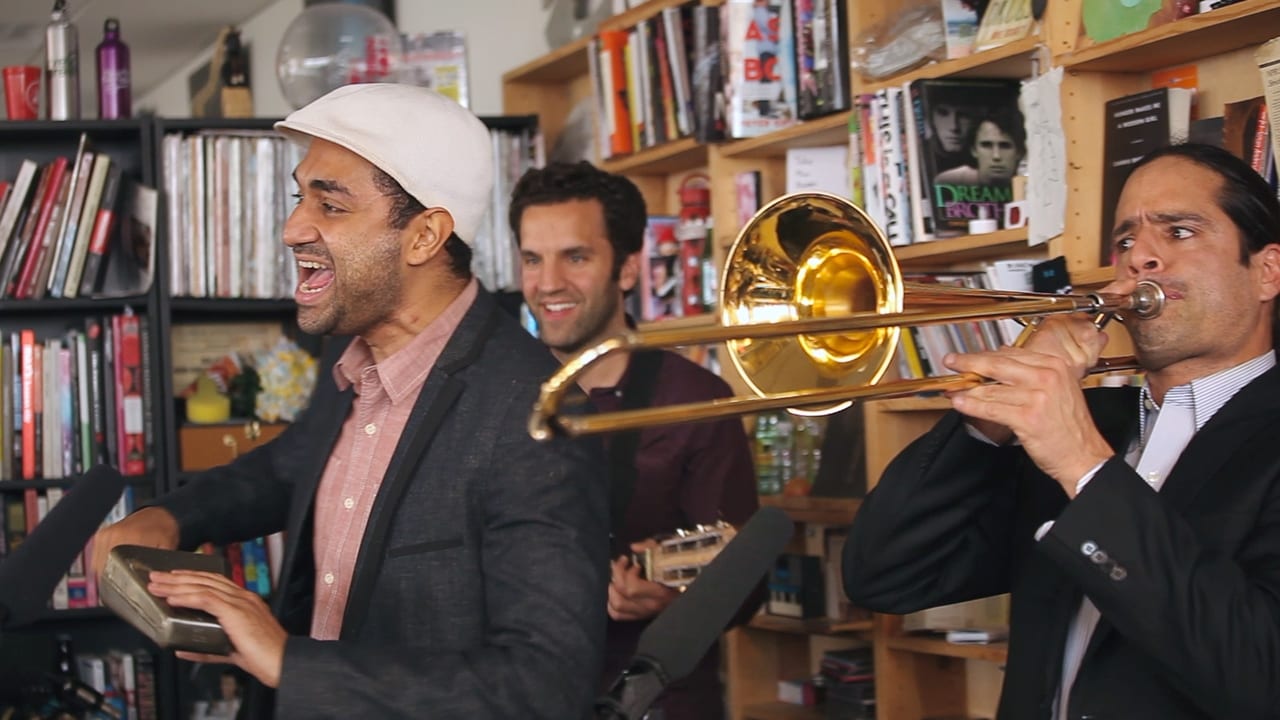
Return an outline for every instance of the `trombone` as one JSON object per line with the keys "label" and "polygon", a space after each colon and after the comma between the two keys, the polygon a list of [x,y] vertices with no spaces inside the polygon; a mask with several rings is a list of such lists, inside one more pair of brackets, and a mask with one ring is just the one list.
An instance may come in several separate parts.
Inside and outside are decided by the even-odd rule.
{"label": "trombone", "polygon": [[[623,431],[654,425],[699,421],[785,408],[796,414],[821,415],[841,411],[857,400],[969,389],[989,381],[973,373],[879,383],[892,360],[902,327],[1015,317],[1027,324],[1016,344],[1022,344],[1044,315],[1089,312],[1100,329],[1115,316],[1151,319],[1162,311],[1165,296],[1159,285],[1145,280],[1129,296],[1109,293],[1066,295],[976,289],[905,282],[885,234],[853,202],[833,195],[810,192],[783,196],[763,207],[739,233],[728,252],[720,282],[718,327],[629,330],[576,353],[542,387],[527,426],[533,439]],[[607,356],[618,353],[721,342],[754,395],[639,409],[581,415],[561,413],[562,401],[589,366]],[[1090,372],[1104,372],[1137,367],[1133,358],[1103,359]]]}

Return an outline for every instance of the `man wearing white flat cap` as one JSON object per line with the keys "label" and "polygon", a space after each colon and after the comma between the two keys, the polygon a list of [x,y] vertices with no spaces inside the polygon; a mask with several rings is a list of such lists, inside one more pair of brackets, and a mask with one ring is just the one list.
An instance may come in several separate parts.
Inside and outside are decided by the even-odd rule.
{"label": "man wearing white flat cap", "polygon": [[233,662],[271,689],[246,703],[248,717],[364,718],[581,718],[587,716],[602,654],[608,573],[605,487],[595,446],[572,441],[534,442],[524,428],[541,380],[559,365],[541,344],[504,313],[470,274],[470,246],[485,213],[493,185],[489,135],[483,123],[454,102],[421,87],[365,83],[336,89],[275,125],[308,151],[294,173],[299,199],[282,235],[298,261],[298,323],[308,333],[355,337],[327,357],[307,412],[275,441],[207,473],[97,535],[94,566],[101,568],[107,550],[119,542],[188,549],[205,542],[230,543],[285,529],[288,540],[273,607],[222,577],[200,573],[153,573],[149,590],[175,606],[202,609],[218,618],[236,649],[228,659],[178,653],[192,660]]}

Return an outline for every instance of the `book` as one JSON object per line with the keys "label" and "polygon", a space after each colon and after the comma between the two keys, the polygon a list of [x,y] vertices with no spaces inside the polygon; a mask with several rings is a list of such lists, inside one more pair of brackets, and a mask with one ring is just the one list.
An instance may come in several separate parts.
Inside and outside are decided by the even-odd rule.
{"label": "book", "polygon": [[655,321],[682,316],[683,304],[681,297],[680,256],[680,244],[676,235],[678,218],[665,215],[650,215],[646,227],[642,267],[641,287],[643,299],[641,319],[645,321]]}
{"label": "book", "polygon": [[721,27],[727,71],[725,77],[725,93],[728,99],[727,116],[728,136],[736,138],[754,137],[790,126],[798,120],[795,93],[795,58],[792,45],[790,2],[786,0],[729,0],[722,5]]}
{"label": "book", "polygon": [[694,51],[691,61],[690,77],[693,106],[694,136],[699,143],[706,143],[724,139],[726,131],[726,104],[724,74],[724,55],[720,28],[721,10],[718,6],[698,5],[693,8],[693,41]]}
{"label": "book", "polygon": [[737,225],[740,229],[749,223],[761,206],[761,172],[757,170],[741,171],[735,175],[735,188]]}
{"label": "book", "polygon": [[1255,57],[1263,83],[1265,101],[1271,133],[1271,150],[1273,157],[1273,164],[1280,164],[1280,131],[1276,130],[1280,127],[1280,36],[1263,43],[1255,52]]}
{"label": "book", "polygon": [[850,103],[847,25],[845,3],[834,0],[791,0],[794,25],[798,114],[801,119],[809,119],[849,109]]}
{"label": "book", "polygon": [[[1035,23],[1031,6],[1031,0],[990,0],[980,18],[974,42],[974,50],[979,52],[991,49],[1027,37]],[[1106,3],[1111,0],[1101,0]]]}
{"label": "book", "polygon": [[1257,172],[1265,178],[1270,161],[1271,149],[1269,144],[1270,126],[1265,98],[1258,96],[1224,104],[1222,123],[1222,147],[1246,162]]}
{"label": "book", "polygon": [[116,222],[116,205],[121,183],[121,166],[113,161],[107,169],[100,201],[98,205],[89,240],[89,247],[81,275],[81,281],[78,293],[81,296],[90,296],[100,288],[102,272],[109,244]]}
{"label": "book", "polygon": [[1103,143],[1102,215],[1100,253],[1100,264],[1106,267],[1113,264],[1112,233],[1115,209],[1123,186],[1135,164],[1151,151],[1164,146],[1185,142],[1188,136],[1193,93],[1189,89],[1164,87],[1115,98],[1104,104],[1105,120]]}
{"label": "book", "polygon": [[949,78],[916,80],[910,84],[913,129],[924,128],[925,136],[917,138],[922,183],[931,202],[932,227],[936,238],[968,234],[968,221],[983,218],[1002,218],[1004,205],[1013,199],[1012,181],[1026,152],[1026,133],[1023,116],[1018,106],[1020,84],[1010,80]]}
{"label": "book", "polygon": [[604,30],[599,33],[600,49],[599,64],[604,93],[606,114],[601,120],[607,129],[609,140],[606,157],[630,153],[635,147],[632,138],[631,103],[629,86],[627,80],[626,60],[628,40],[628,32],[621,30]]}
{"label": "book", "polygon": [[941,0],[941,6],[944,29],[946,59],[954,59],[968,56],[973,52],[978,28],[979,18],[973,2],[966,0]]}
{"label": "book", "polygon": [[7,294],[11,297],[19,299],[28,298],[44,252],[48,248],[45,244],[48,236],[48,228],[60,195],[65,191],[66,170],[69,160],[64,156],[60,156],[50,161],[47,180],[43,186],[42,193],[32,210],[33,221],[29,221],[30,231],[24,231],[24,255],[15,276],[10,279]]}
{"label": "book", "polygon": [[[158,218],[158,193],[156,189],[135,181],[129,181],[123,189],[124,198],[121,204],[121,221],[116,243],[110,249],[99,296],[130,296],[144,294],[151,286],[155,261],[155,235]],[[240,289],[239,283],[230,284],[231,276],[241,277],[237,254],[228,252],[227,271],[224,276],[232,290],[229,296],[240,296],[235,291]]]}

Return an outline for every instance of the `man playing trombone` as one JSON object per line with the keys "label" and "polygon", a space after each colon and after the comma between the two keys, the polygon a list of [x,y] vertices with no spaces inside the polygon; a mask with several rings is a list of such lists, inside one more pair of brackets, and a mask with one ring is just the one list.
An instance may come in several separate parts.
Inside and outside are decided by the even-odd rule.
{"label": "man playing trombone", "polygon": [[1130,293],[1141,280],[1155,281],[1166,293],[1163,311],[1153,319],[1124,318],[1146,377],[1146,387],[1081,390],[1080,381],[1098,359],[1107,339],[1087,318],[1066,315],[1047,318],[1022,347],[945,357],[947,367],[993,381],[949,395],[955,410],[895,458],[853,522],[843,560],[846,591],[853,602],[876,611],[900,613],[1007,592],[1012,594],[1010,646],[998,718],[1272,718],[1280,695],[1280,444],[1280,375],[1272,348],[1280,272],[1280,207],[1272,190],[1248,165],[1216,147],[1189,144],[1157,150],[1135,167],[1119,200],[1113,234],[1116,280],[1107,290]]}

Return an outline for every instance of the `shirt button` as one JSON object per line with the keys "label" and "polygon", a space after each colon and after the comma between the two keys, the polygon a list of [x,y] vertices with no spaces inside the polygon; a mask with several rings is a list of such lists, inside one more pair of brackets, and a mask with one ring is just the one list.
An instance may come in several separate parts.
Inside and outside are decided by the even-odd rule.
{"label": "shirt button", "polygon": [[1091,559],[1095,564],[1102,564],[1107,562],[1108,558],[1107,554],[1103,551],[1099,550],[1092,554]]}
{"label": "shirt button", "polygon": [[343,504],[344,508],[349,510],[353,508],[355,504],[353,498],[348,497],[344,499]]}
{"label": "shirt button", "polygon": [[377,429],[376,425],[373,423],[368,423],[364,428],[365,433],[370,436],[375,434]]}
{"label": "shirt button", "polygon": [[1097,550],[1097,546],[1094,542],[1090,541],[1085,541],[1081,546],[1081,553],[1087,555],[1091,555]]}
{"label": "shirt button", "polygon": [[334,577],[333,573],[326,573],[323,577],[323,581],[328,585],[332,585],[334,581]]}
{"label": "shirt button", "polygon": [[1111,579],[1115,581],[1123,581],[1127,576],[1127,571],[1122,567],[1118,566],[1113,568],[1110,574]]}

